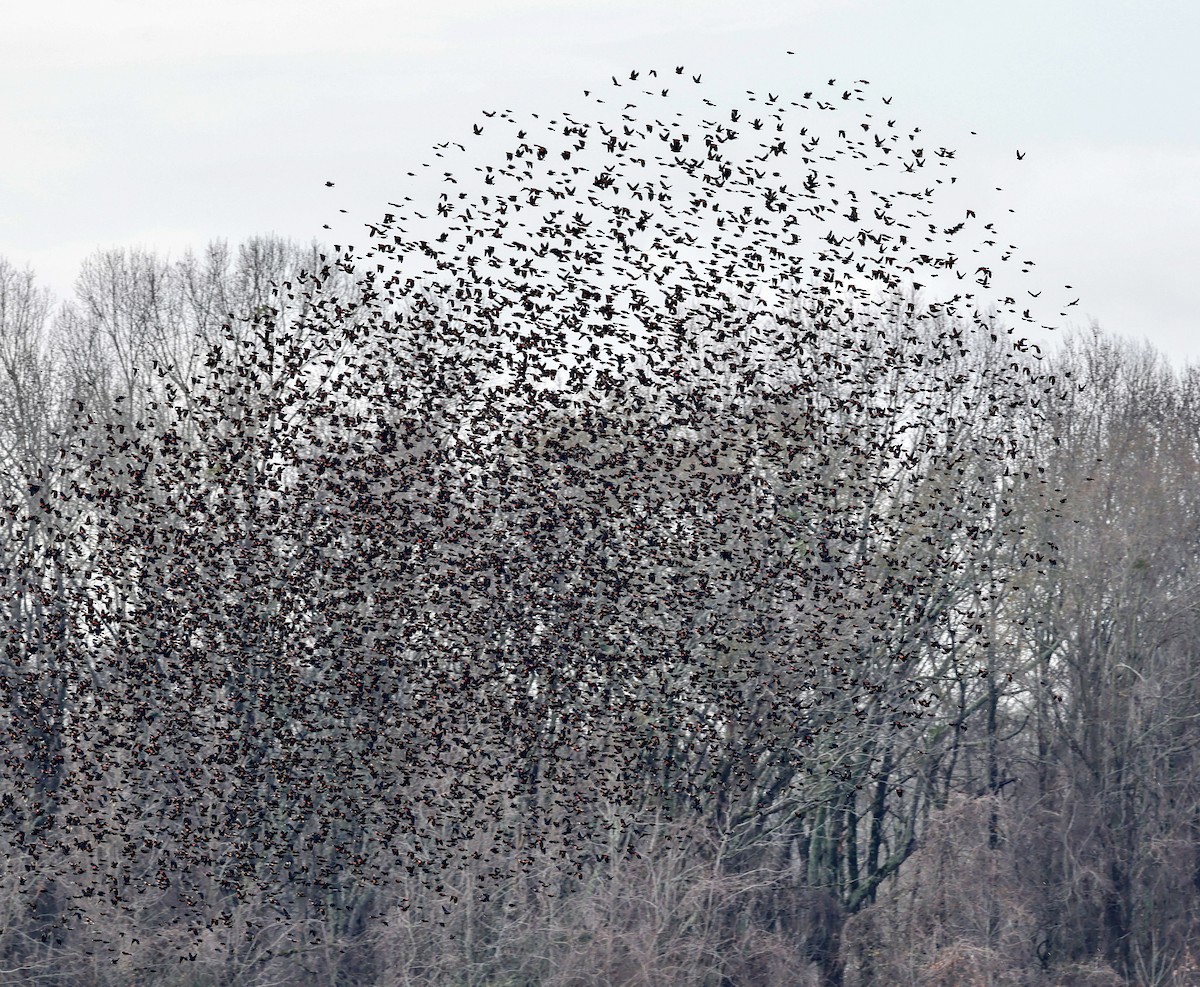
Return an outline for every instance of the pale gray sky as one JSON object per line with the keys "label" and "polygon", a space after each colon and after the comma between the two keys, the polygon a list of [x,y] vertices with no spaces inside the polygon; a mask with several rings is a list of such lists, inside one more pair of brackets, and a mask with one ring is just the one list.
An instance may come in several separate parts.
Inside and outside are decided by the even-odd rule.
{"label": "pale gray sky", "polygon": [[439,0],[434,4],[395,0],[42,0],[6,5],[0,43],[0,257],[31,267],[60,294],[69,291],[81,260],[97,248],[137,245],[177,256],[186,247],[261,233],[367,244],[362,224],[383,214],[387,201],[407,193],[404,174],[429,158],[432,143],[463,140],[484,109],[552,113],[591,106],[581,95],[634,68],[669,70],[679,63],[702,74],[713,98],[767,89],[794,97],[831,79],[870,79],[874,95],[894,97],[889,110],[928,135],[929,145],[959,148],[958,187],[1006,217],[1004,235],[1037,262],[1036,282],[1081,299],[1068,325],[1097,320],[1105,331],[1149,340],[1175,362],[1200,361],[1200,314],[1187,286],[1198,282],[1200,217],[1200,5],[1174,0],[1004,0],[736,0]]}

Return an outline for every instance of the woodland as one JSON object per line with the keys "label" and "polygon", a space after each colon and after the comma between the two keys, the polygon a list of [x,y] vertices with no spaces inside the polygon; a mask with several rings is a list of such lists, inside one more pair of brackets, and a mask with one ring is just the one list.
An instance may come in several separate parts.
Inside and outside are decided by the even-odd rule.
{"label": "woodland", "polygon": [[0,984],[84,987],[1197,987],[1200,983],[1200,374],[1099,330],[1059,330],[1046,350],[1024,336],[1043,292],[1001,280],[1034,264],[952,188],[954,151],[900,126],[865,83],[828,83],[792,102],[769,92],[724,109],[683,66],[613,78],[583,111],[546,119],[495,110],[400,181],[409,192],[367,227],[369,248],[259,237],[168,258],[143,249],[98,249],[63,299],[0,258]]}
{"label": "woodland", "polygon": [[[462,440],[461,366],[412,342],[376,383],[420,385],[424,406],[393,400],[338,417],[319,389],[288,407],[271,401],[272,331],[310,326],[336,295],[341,326],[355,324],[353,277],[333,270],[289,311],[278,288],[322,267],[323,251],[264,237],[169,262],[145,251],[100,251],[83,266],[74,297],[57,305],[31,274],[0,262],[0,439],[4,505],[0,944],[0,983],[82,985],[890,985],[1192,985],[1200,983],[1200,674],[1197,670],[1200,376],[1093,328],[1043,354],[1000,333],[955,351],[956,367],[912,364],[885,383],[929,372],[953,394],[957,414],[917,415],[911,441],[886,489],[853,483],[871,425],[844,403],[818,407],[795,382],[694,399],[682,421],[610,380],[605,401],[583,406],[527,397],[487,422],[488,443]],[[1055,380],[1045,395],[989,424],[982,411],[1015,365],[1015,383]],[[947,315],[917,324],[897,305],[889,331],[915,351],[956,326]],[[368,378],[341,343],[322,371]],[[685,483],[694,459],[704,463],[705,487]]]}

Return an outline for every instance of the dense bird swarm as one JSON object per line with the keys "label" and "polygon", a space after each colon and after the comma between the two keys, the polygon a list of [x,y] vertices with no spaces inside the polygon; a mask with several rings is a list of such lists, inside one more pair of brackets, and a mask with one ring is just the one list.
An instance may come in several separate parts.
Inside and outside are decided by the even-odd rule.
{"label": "dense bird swarm", "polygon": [[[82,847],[123,839],[122,859],[96,859],[90,872],[57,875],[59,901],[99,896],[115,909],[165,902],[195,929],[228,913],[198,890],[201,875],[235,899],[335,910],[349,887],[376,882],[405,907],[423,884],[449,908],[541,857],[584,879],[637,845],[655,823],[703,810],[727,833],[760,834],[821,802],[826,780],[853,759],[885,757],[887,735],[922,720],[948,640],[969,636],[978,616],[957,588],[1008,514],[1007,479],[1025,469],[1014,422],[1036,423],[1039,398],[1064,384],[1041,376],[1033,349],[986,311],[993,264],[994,228],[969,212],[939,222],[935,203],[955,156],[898,125],[865,82],[828,81],[801,95],[747,92],[737,107],[706,99],[701,75],[670,67],[606,80],[577,110],[553,116],[487,112],[462,144],[444,144],[419,179],[437,179],[435,198],[402,200],[369,226],[369,247],[336,246],[322,266],[276,285],[274,305],[233,318],[197,376],[163,365],[142,368],[143,389],[104,416],[80,403],[55,476],[46,476],[8,523],[43,538],[5,579],[7,600],[37,597],[58,619],[10,627],[6,687],[30,713],[12,737],[7,772],[20,777],[29,845]],[[77,713],[56,723],[38,705],[47,688],[63,689]],[[958,293],[928,305],[913,292],[936,282]]]}

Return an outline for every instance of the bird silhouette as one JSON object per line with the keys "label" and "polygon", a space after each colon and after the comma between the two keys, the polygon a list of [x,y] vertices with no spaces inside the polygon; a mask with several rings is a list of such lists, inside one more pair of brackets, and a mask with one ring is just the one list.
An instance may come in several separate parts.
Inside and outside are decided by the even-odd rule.
{"label": "bird silhouette", "polygon": [[[323,247],[209,335],[193,360],[132,375],[129,401],[76,411],[58,475],[31,480],[8,522],[51,548],[25,561],[29,601],[61,592],[59,625],[13,621],[8,637],[29,656],[55,653],[87,714],[53,730],[38,694],[60,680],[10,675],[24,719],[10,730],[30,797],[12,852],[57,861],[60,894],[189,916],[174,937],[179,963],[210,954],[243,903],[265,922],[344,910],[361,920],[376,898],[455,926],[466,910],[452,907],[472,880],[496,893],[551,866],[582,881],[636,855],[655,819],[715,817],[726,832],[768,822],[767,787],[794,813],[831,808],[837,772],[861,764],[860,786],[887,777],[890,739],[927,716],[931,682],[909,658],[939,638],[938,601],[976,561],[968,532],[992,531],[1010,421],[1060,386],[1005,338],[980,294],[1004,261],[964,243],[965,221],[934,213],[955,153],[857,110],[869,83],[861,79],[812,109],[777,92],[729,103],[632,87],[621,111],[592,95],[566,114],[485,111],[490,142],[437,144],[437,164],[407,172],[414,186],[366,226],[369,244]],[[112,875],[123,868],[146,886],[141,898]]]}

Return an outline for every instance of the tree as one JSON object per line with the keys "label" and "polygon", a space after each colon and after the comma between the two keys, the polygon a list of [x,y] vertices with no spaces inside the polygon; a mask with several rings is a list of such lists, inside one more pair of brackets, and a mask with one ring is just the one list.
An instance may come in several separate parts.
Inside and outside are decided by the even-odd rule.
{"label": "tree", "polygon": [[1045,687],[1036,692],[1037,749],[1024,754],[1037,765],[1039,799],[1055,812],[1056,842],[1070,851],[1053,869],[1061,889],[1047,950],[1074,960],[1100,951],[1123,975],[1157,983],[1180,960],[1195,928],[1195,876],[1190,833],[1197,806],[1190,767],[1197,739],[1193,731],[1197,681],[1189,654],[1194,637],[1196,514],[1193,493],[1196,468],[1194,372],[1179,377],[1145,349],[1137,350],[1094,334],[1072,338],[1051,370],[1070,373],[1086,387],[1056,405],[1046,461],[1056,483],[1069,492],[1067,513],[1052,536],[1063,548],[1061,571],[1028,636],[1038,655],[1037,673]]}

